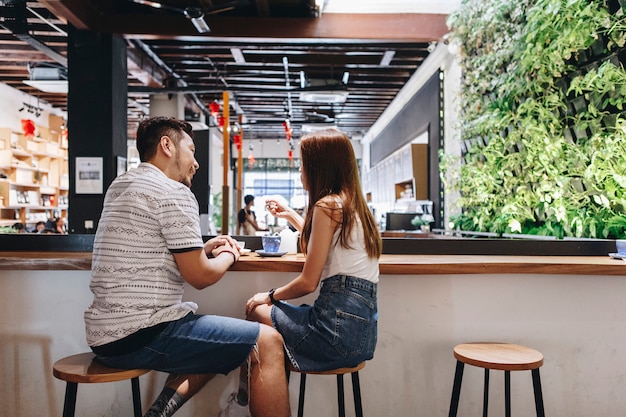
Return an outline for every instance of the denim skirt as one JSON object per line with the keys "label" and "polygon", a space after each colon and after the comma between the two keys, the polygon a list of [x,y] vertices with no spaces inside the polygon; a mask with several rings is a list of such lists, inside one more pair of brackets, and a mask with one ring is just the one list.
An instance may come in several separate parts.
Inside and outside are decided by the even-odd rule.
{"label": "denim skirt", "polygon": [[312,306],[307,304],[296,306],[279,300],[273,307],[271,314],[273,325],[283,337],[286,352],[290,361],[295,368],[302,371],[322,371],[344,367],[352,367],[365,360],[372,359],[377,341],[377,285],[369,281],[351,276],[339,275],[323,280],[318,298]]}

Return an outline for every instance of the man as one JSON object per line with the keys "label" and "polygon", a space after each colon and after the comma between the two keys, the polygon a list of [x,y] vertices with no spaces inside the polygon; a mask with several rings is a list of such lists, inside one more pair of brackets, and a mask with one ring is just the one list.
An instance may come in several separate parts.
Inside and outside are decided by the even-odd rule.
{"label": "man", "polygon": [[267,230],[260,227],[256,220],[256,215],[252,208],[255,199],[253,195],[246,195],[244,198],[245,207],[241,209],[238,213],[238,227],[239,233],[243,235],[255,235],[256,231]]}
{"label": "man", "polygon": [[200,290],[220,280],[231,265],[238,260],[240,253],[235,241],[230,236],[219,236],[203,243],[200,229],[198,203],[189,188],[197,167],[191,125],[173,118],[156,117],[140,122],[136,139],[141,165],[117,177],[108,189],[94,242],[91,285],[94,301],[85,313],[87,341],[101,362],[113,367],[154,369],[170,374],[160,395],[145,416],[171,416],[217,373],[226,374],[248,361],[252,371],[251,380],[250,412],[254,416],[287,417],[290,413],[281,336],[273,328],[234,318],[196,315],[197,304],[182,301],[184,283]]}

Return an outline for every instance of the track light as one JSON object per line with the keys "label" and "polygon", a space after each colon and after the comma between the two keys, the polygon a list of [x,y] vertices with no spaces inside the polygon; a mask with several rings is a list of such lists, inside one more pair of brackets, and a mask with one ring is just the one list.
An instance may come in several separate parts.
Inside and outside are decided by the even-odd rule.
{"label": "track light", "polygon": [[42,108],[27,103],[23,103],[23,105],[19,110],[19,112],[26,110],[28,113],[35,114],[36,117],[38,117],[42,114],[43,110]]}
{"label": "track light", "polygon": [[300,88],[304,89],[305,88],[307,87],[307,82],[306,75],[304,71],[300,71],[299,76],[300,74]]}
{"label": "track light", "polygon": [[192,23],[196,29],[199,33],[206,33],[212,31],[204,19],[204,14],[200,9],[193,7],[188,7],[184,9],[184,13],[187,18],[190,19]]}
{"label": "track light", "polygon": [[135,3],[144,5],[159,9],[169,10],[184,14],[192,23],[196,29],[199,33],[203,33],[210,32],[210,28],[204,19],[204,14],[202,10],[198,8],[194,7],[188,7],[184,9],[181,9],[177,7],[168,6],[158,2],[146,0],[131,0]]}

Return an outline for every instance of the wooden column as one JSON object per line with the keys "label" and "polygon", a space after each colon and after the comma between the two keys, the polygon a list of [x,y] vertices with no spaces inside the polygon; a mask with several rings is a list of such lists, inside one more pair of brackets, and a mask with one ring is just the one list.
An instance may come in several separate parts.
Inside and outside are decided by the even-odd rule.
{"label": "wooden column", "polygon": [[[237,181],[236,204],[236,208],[235,213],[238,213],[242,207],[243,189],[243,142],[244,138],[243,125],[243,115],[239,113],[238,118],[238,122],[240,126],[240,130],[239,132],[241,145],[238,149],[237,172]],[[235,219],[237,225],[239,220]],[[237,233],[239,233],[238,226],[237,229]]]}
{"label": "wooden column", "polygon": [[229,234],[229,206],[230,208],[229,199],[229,187],[228,183],[229,163],[230,136],[229,131],[230,122],[229,107],[229,93],[226,91],[223,92],[223,116],[224,120],[223,133],[223,176],[222,199],[222,221],[221,234]]}

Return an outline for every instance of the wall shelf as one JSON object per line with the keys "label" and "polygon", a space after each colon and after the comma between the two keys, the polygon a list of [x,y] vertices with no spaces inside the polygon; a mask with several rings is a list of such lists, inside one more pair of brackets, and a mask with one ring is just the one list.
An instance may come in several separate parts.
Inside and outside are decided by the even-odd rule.
{"label": "wall shelf", "polygon": [[[61,145],[61,134],[53,129],[37,126],[37,137],[28,137],[21,133],[7,128],[0,128],[0,172],[7,178],[0,178],[0,194],[3,198],[3,204],[0,208],[0,226],[12,225],[17,222],[21,222],[30,227],[40,220],[46,220],[51,217],[67,217],[68,206],[67,201],[69,186],[60,187],[63,178],[67,178],[68,171],[67,151]],[[49,122],[52,127],[59,124],[59,116],[51,115]]]}

